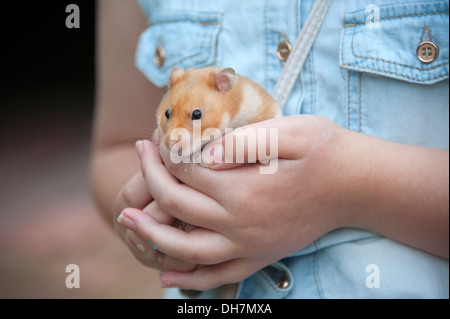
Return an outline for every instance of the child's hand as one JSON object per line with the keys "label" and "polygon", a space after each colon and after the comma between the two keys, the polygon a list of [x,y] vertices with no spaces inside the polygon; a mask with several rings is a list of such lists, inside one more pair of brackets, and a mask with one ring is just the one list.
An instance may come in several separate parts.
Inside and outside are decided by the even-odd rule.
{"label": "child's hand", "polygon": [[174,222],[174,218],[162,211],[157,203],[153,200],[152,196],[148,190],[146,183],[141,172],[139,172],[127,182],[118,195],[114,207],[114,217],[118,222],[114,223],[116,231],[137,259],[145,265],[163,271],[192,271],[198,266],[166,255],[155,249],[153,245],[149,241],[135,233],[136,227],[133,221],[126,218],[119,217],[121,211],[128,207],[138,208],[160,223],[170,225]]}
{"label": "child's hand", "polygon": [[[158,207],[171,216],[201,228],[188,233],[158,219],[155,214],[146,214],[137,209],[125,209],[121,215],[132,220],[140,237],[153,243],[168,255],[201,266],[190,272],[166,271],[160,278],[162,286],[202,290],[210,289],[224,284],[241,281],[263,267],[305,247],[324,234],[336,228],[349,227],[365,229],[448,259],[448,194],[449,190],[448,175],[449,151],[445,150],[393,143],[343,129],[330,120],[317,116],[289,116],[247,126],[246,129],[278,128],[278,165],[275,174],[260,175],[261,164],[212,164],[211,169],[192,164],[173,164],[167,151],[162,153],[163,162],[156,146],[147,141],[140,145],[141,165],[148,189]],[[204,148],[203,155],[207,155],[212,147],[219,153],[220,147],[213,146],[226,140],[227,136]],[[225,147],[225,159],[235,158],[232,148]],[[245,154],[252,150],[244,147]]]}
{"label": "child's hand", "polygon": [[275,119],[248,126],[251,130],[264,127],[278,128],[278,167],[276,173],[265,175],[259,173],[260,164],[243,165],[230,170],[214,170],[191,164],[172,164],[168,153],[164,152],[161,161],[158,148],[147,140],[140,145],[142,170],[149,189],[158,206],[174,217],[200,228],[188,233],[170,226],[170,224],[136,209],[125,209],[121,215],[134,221],[137,234],[154,244],[166,254],[185,261],[202,265],[194,271],[186,273],[169,271],[160,276],[161,286],[201,290],[209,289],[228,283],[241,281],[258,270],[306,246],[325,233],[343,225],[350,199],[345,196],[353,188],[351,170],[356,170],[355,163],[345,166],[338,155],[345,147],[341,141],[343,129],[331,121],[321,117],[295,116]]}

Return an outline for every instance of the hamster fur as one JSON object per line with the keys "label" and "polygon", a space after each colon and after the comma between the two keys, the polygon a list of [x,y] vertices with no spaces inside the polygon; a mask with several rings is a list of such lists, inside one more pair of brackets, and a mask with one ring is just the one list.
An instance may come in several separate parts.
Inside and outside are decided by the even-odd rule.
{"label": "hamster fur", "polygon": [[[185,70],[174,66],[168,84],[168,91],[162,100],[157,110],[157,121],[161,134],[161,146],[168,150],[172,149],[175,143],[180,142],[182,147],[187,147],[186,143],[203,146],[211,141],[210,137],[202,139],[203,133],[207,128],[218,128],[223,136],[226,128],[235,128],[273,118],[281,115],[281,110],[275,101],[267,91],[258,84],[243,76],[236,74],[232,68],[209,67],[198,69]],[[185,134],[176,140],[170,138],[172,130],[177,128],[185,128],[189,133],[189,137]],[[193,136],[193,122],[195,118],[201,120],[201,136]],[[201,149],[192,149],[191,154]],[[194,138],[201,140],[194,144]]]}

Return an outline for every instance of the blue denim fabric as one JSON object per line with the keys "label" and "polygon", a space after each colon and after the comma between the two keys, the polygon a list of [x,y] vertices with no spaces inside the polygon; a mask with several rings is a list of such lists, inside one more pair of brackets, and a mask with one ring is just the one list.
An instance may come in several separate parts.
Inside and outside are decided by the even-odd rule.
{"label": "blue denim fabric", "polygon": [[[334,0],[331,5],[314,45],[284,110],[284,115],[301,114],[317,114],[325,116],[346,128],[395,142],[449,149],[449,38],[448,1]],[[173,66],[196,68],[211,65],[230,67],[259,83],[272,92],[284,65],[276,55],[278,44],[285,39],[294,44],[315,2],[311,0],[247,0],[243,1],[225,0],[140,0],[141,7],[149,18],[149,27],[140,38],[136,54],[136,65],[156,86],[164,86]],[[237,297],[246,298],[449,298],[449,262],[369,232],[355,229],[338,229],[323,236],[304,249],[253,275],[240,284]],[[420,62],[415,51],[422,40],[431,40],[439,49],[438,59],[429,64]],[[380,288],[371,288],[367,281],[373,273],[368,266],[373,264],[378,267]],[[164,64],[161,68],[153,62],[157,46],[163,46],[167,55]],[[220,296],[220,289],[199,294],[200,298]],[[374,14],[379,14],[379,27],[367,26]],[[281,276],[290,282],[284,289],[276,286]],[[175,289],[168,289],[167,297],[184,297]],[[377,5],[376,13],[369,7],[371,3]],[[429,27],[430,33],[423,33],[424,27]]]}

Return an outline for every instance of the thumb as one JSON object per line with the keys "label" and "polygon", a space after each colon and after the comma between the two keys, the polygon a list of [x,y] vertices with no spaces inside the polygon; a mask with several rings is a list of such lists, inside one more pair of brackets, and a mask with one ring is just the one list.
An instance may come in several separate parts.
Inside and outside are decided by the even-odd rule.
{"label": "thumb", "polygon": [[[290,158],[291,150],[284,136],[286,125],[283,125],[283,118],[277,118],[248,125],[238,128],[206,145],[202,153],[202,161],[205,167],[218,170],[234,168],[247,163],[255,163],[259,162],[265,164],[282,157],[285,158]],[[283,139],[279,140],[279,136],[283,136]]]}

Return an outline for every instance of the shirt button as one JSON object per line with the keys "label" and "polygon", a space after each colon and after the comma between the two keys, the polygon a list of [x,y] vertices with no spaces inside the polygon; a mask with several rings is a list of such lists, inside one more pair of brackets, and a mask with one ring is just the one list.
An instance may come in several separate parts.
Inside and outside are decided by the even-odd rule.
{"label": "shirt button", "polygon": [[284,62],[287,60],[292,49],[292,47],[289,41],[285,40],[278,45],[277,52],[277,57],[278,57],[280,61]]}
{"label": "shirt button", "polygon": [[437,59],[438,55],[438,49],[434,43],[427,41],[428,42],[423,42],[418,46],[417,51],[417,56],[419,60],[425,64],[427,64],[431,63]]}
{"label": "shirt button", "polygon": [[287,278],[283,276],[278,280],[277,285],[277,287],[281,289],[287,289],[289,286],[289,282]]}
{"label": "shirt button", "polygon": [[156,48],[154,58],[153,60],[156,66],[161,67],[164,65],[165,59],[165,51],[163,47],[161,46],[160,46]]}

